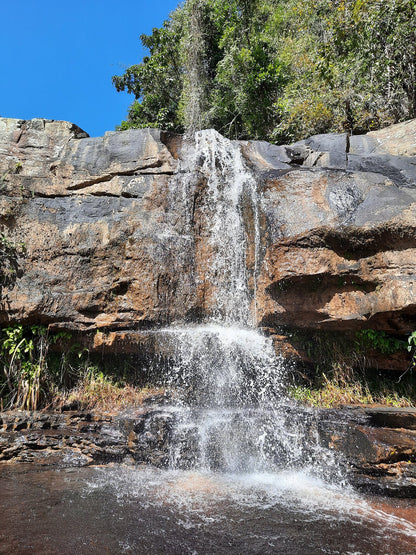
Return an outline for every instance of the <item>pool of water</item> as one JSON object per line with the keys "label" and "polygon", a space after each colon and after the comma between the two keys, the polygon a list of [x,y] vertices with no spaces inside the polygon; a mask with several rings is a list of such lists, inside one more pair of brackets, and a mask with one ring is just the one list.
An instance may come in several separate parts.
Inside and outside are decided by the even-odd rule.
{"label": "pool of water", "polygon": [[59,469],[19,464],[0,467],[0,553],[88,554],[93,553],[188,554],[265,554],[270,553],[299,554],[328,553],[356,554],[377,553],[416,554],[416,500],[399,500],[364,497],[348,489],[326,484],[309,473],[284,472],[273,474],[262,473],[233,475],[159,470],[147,467],[113,466]]}

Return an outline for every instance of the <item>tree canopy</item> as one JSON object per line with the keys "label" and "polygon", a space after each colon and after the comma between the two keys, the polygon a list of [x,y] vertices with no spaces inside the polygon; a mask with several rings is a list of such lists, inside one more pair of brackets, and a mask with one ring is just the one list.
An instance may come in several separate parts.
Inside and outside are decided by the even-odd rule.
{"label": "tree canopy", "polygon": [[150,53],[138,64],[127,68],[123,75],[113,77],[115,88],[134,94],[135,100],[120,128],[141,127],[158,127],[179,132],[211,127],[232,138],[262,139],[282,143],[316,133],[347,130],[353,133],[361,133],[416,116],[416,0],[187,0],[170,15],[161,28],[155,28],[151,35],[141,35],[141,41]]}

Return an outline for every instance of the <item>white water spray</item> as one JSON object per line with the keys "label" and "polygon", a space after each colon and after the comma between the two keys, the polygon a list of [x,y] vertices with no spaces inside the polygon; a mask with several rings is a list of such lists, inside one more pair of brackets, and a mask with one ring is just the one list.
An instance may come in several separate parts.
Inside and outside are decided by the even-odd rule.
{"label": "white water spray", "polygon": [[[245,165],[239,146],[222,136],[214,130],[196,132],[195,138],[195,154],[200,167],[199,170],[206,180],[207,187],[205,200],[203,208],[207,223],[208,242],[212,253],[210,263],[205,270],[206,278],[215,289],[215,306],[213,312],[214,320],[218,323],[231,326],[254,326],[255,302],[256,277],[259,253],[259,232],[257,183]],[[248,269],[247,257],[251,246],[252,255],[251,273]],[[244,206],[250,215],[250,226],[244,219]]]}

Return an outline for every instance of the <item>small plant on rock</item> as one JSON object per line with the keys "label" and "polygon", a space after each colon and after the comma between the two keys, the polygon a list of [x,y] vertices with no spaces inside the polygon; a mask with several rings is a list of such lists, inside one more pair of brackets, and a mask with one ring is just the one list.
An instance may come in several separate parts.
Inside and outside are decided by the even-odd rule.
{"label": "small plant on rock", "polygon": [[405,348],[407,342],[390,335],[383,331],[379,331],[371,329],[365,329],[356,333],[357,341],[357,346],[359,349],[368,348],[376,350],[383,354],[392,354]]}
{"label": "small plant on rock", "polygon": [[416,331],[414,331],[409,335],[408,340],[408,351],[412,353],[412,366],[416,368]]}
{"label": "small plant on rock", "polygon": [[12,286],[18,276],[19,266],[18,258],[25,250],[25,246],[22,242],[17,244],[12,241],[2,232],[0,232],[0,286]]}
{"label": "small plant on rock", "polygon": [[51,334],[46,326],[34,325],[27,327],[17,324],[3,329],[1,333],[0,354],[0,359],[3,367],[4,379],[0,392],[6,400],[6,406],[29,410],[36,410],[42,399],[48,396],[53,380],[49,372],[47,358],[49,347],[52,343],[56,343],[59,339],[69,337],[66,332]]}

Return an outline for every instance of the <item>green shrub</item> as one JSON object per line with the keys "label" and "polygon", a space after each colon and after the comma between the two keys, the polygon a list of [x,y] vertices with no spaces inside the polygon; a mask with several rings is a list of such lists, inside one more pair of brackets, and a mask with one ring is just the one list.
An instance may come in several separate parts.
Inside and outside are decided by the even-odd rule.
{"label": "green shrub", "polygon": [[357,347],[362,350],[368,349],[369,348],[378,351],[383,354],[392,354],[398,351],[406,348],[406,341],[399,339],[384,332],[371,329],[365,329],[356,333],[357,343]]}
{"label": "green shrub", "polygon": [[62,331],[51,335],[47,327],[38,325],[27,327],[18,324],[2,329],[0,337],[0,356],[4,377],[0,392],[2,399],[2,405],[4,399],[6,407],[11,407],[30,410],[36,410],[42,402],[46,400],[51,391],[54,380],[49,371],[47,355],[50,345],[61,339],[66,339],[70,337],[68,333]]}

